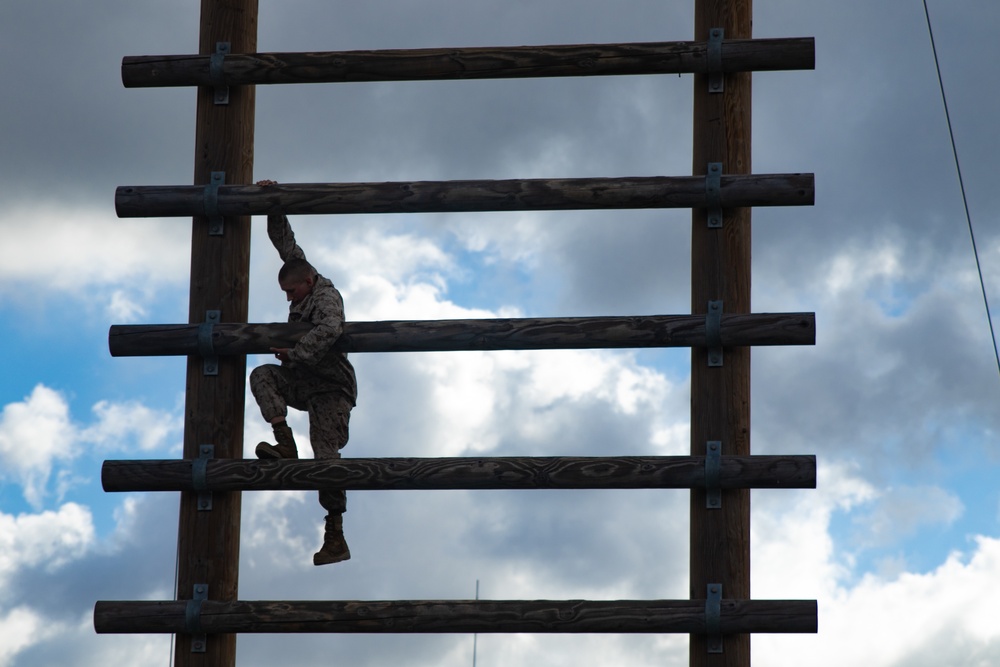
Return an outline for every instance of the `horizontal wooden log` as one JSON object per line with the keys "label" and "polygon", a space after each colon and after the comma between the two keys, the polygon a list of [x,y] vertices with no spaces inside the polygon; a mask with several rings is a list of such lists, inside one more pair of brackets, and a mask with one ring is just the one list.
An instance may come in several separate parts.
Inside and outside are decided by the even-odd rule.
{"label": "horizontal wooden log", "polygon": [[[94,621],[96,633],[178,633],[197,634],[236,633],[673,633],[702,634],[706,632],[706,600],[526,601],[443,600],[429,601],[223,601],[207,600],[200,603],[200,612],[188,614],[188,601],[100,601],[95,604]],[[815,633],[817,629],[817,602],[810,600],[721,600],[719,631],[723,634],[744,633]]]}
{"label": "horizontal wooden log", "polygon": [[[125,87],[205,86],[432,80],[702,73],[708,71],[707,42],[656,42],[651,43],[413,49],[409,50],[364,50],[333,52],[233,54],[224,56],[220,67],[213,73],[211,55],[170,55],[125,57],[122,63],[122,80]],[[815,67],[815,40],[810,37],[748,40],[724,40],[721,49],[721,69],[725,72],[791,70],[809,70]]]}
{"label": "horizontal wooden log", "polygon": [[[121,186],[116,189],[115,204],[118,217],[193,217],[216,213],[221,216],[335,214],[380,214],[403,213],[676,208],[702,208],[708,206],[705,176],[665,177],[664,176],[604,178],[476,180],[395,182],[278,184],[268,186],[246,185],[221,185],[213,196],[206,197],[206,186],[178,185],[152,186]],[[814,174],[792,174],[722,175],[720,183],[720,203],[723,208],[762,206],[807,206],[814,204]]]}
{"label": "horizontal wooden log", "polygon": [[[328,460],[243,460],[221,459],[206,461],[196,486],[193,460],[105,460],[102,469],[102,485],[107,492],[156,491],[193,491],[317,490],[325,487],[349,490],[557,489],[665,489],[704,488],[707,482],[705,456],[543,457],[351,458]],[[721,456],[718,480],[719,488],[816,488],[816,457],[811,455],[789,456]]]}
{"label": "horizontal wooden log", "polygon": [[[536,318],[347,322],[336,344],[337,349],[350,353],[492,350],[585,349],[680,347],[702,347],[708,344],[705,315],[654,315],[644,316],[573,318]],[[201,354],[200,343],[210,342],[213,355],[268,354],[272,347],[293,347],[312,325],[304,323],[221,323],[211,327],[207,334],[200,324],[111,325],[109,332],[109,349],[112,356],[178,356]],[[722,314],[720,343],[724,346],[815,345],[815,317],[813,313],[766,313],[762,314]]]}

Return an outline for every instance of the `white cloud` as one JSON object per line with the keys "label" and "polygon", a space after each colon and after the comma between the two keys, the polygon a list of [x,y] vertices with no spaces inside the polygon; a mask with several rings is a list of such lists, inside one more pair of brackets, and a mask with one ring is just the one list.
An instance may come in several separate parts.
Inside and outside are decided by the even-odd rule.
{"label": "white cloud", "polygon": [[847,249],[831,259],[828,273],[825,280],[827,290],[835,297],[845,291],[852,291],[869,285],[874,281],[891,280],[900,276],[902,272],[901,257],[901,249],[887,242],[883,242],[876,247]]}
{"label": "white cloud", "polygon": [[24,649],[37,643],[54,637],[60,633],[62,628],[53,625],[46,619],[28,607],[17,607],[0,616],[0,635],[4,638],[0,645],[0,667],[7,667],[15,664],[15,659]]}
{"label": "white cloud", "polygon": [[115,451],[123,451],[131,448],[133,442],[141,452],[149,452],[174,443],[168,442],[171,437],[179,436],[183,427],[180,415],[161,410],[153,409],[137,402],[113,403],[103,399],[93,406],[93,412],[97,418],[96,423],[81,430],[78,435],[82,441],[95,444],[106,450]]}
{"label": "white cloud", "polygon": [[40,507],[45,494],[45,489],[54,462],[70,460],[74,455],[75,433],[70,421],[67,403],[59,393],[39,384],[24,401],[4,406],[0,421],[0,456],[6,476],[13,476],[24,488],[24,496],[33,506]]}
{"label": "white cloud", "polygon": [[137,299],[130,295],[124,290],[114,290],[111,295],[110,301],[107,307],[107,313],[110,320],[119,323],[130,323],[138,321],[146,316],[148,312],[147,308]]}
{"label": "white cloud", "polygon": [[[0,415],[0,459],[4,478],[10,478],[23,487],[24,498],[35,508],[41,508],[48,493],[49,481],[55,466],[67,465],[81,454],[81,445],[94,443],[107,451],[125,451],[135,447],[146,453],[170,444],[168,439],[179,432],[180,425],[178,416],[167,412],[148,408],[136,402],[120,403],[100,401],[92,408],[97,420],[87,427],[71,420],[67,399],[59,392],[40,384],[23,401],[7,404]],[[60,494],[81,479],[70,471],[61,469],[58,474]]]}
{"label": "white cloud", "polygon": [[[543,213],[527,211],[504,214],[502,224],[490,224],[490,219],[478,224],[463,224],[459,222],[449,221],[448,227],[469,251],[485,254],[487,263],[502,261],[514,262],[529,268],[535,268],[549,245],[559,238],[553,232],[552,226],[543,224],[552,217]],[[525,239],[531,239],[531,243],[525,243]]]}
{"label": "white cloud", "polygon": [[[81,557],[94,543],[94,528],[90,509],[74,503],[65,503],[57,512],[47,511],[37,514],[24,514],[16,516],[0,513],[0,582],[10,581],[22,568],[33,568],[40,567],[50,572],[54,572],[67,563]],[[4,595],[0,593],[0,601]]]}
{"label": "white cloud", "polygon": [[[5,240],[0,247],[0,293],[20,289],[29,284],[33,290],[41,289],[77,293],[93,287],[125,283],[140,285],[151,282],[161,284],[186,280],[188,276],[187,264],[190,256],[189,233],[177,233],[183,223],[176,220],[139,220],[124,224],[116,218],[113,210],[99,211],[78,207],[49,205],[23,209],[13,209],[0,213],[0,226]],[[112,298],[112,306],[123,307],[123,297],[120,288]]]}
{"label": "white cloud", "polygon": [[349,232],[335,237],[335,248],[321,241],[322,237],[316,237],[314,245],[306,247],[311,260],[318,267],[329,267],[333,273],[349,277],[348,282],[356,277],[376,275],[394,284],[406,284],[414,282],[425,282],[440,290],[445,288],[445,276],[457,270],[454,260],[431,240],[415,234],[387,234],[384,230],[363,228],[363,231]]}
{"label": "white cloud", "polygon": [[934,486],[900,486],[882,490],[870,511],[857,514],[853,521],[857,530],[853,539],[862,547],[874,547],[887,545],[912,534],[921,526],[929,524],[950,525],[963,514],[964,506],[956,495],[944,489]]}
{"label": "white cloud", "polygon": [[[973,538],[973,549],[966,553],[955,552],[933,571],[922,575],[899,571],[889,574],[870,573],[854,577],[853,561],[829,533],[832,513],[864,507],[880,495],[858,476],[858,472],[841,466],[821,466],[818,490],[755,492],[752,524],[753,599],[817,599],[819,608],[819,633],[815,635],[762,635],[753,637],[754,660],[774,666],[801,664],[803,655],[810,655],[810,663],[820,667],[849,664],[891,665],[932,664],[965,665],[994,664],[1000,656],[1000,628],[992,621],[990,583],[1000,580],[1000,539],[983,536]],[[941,494],[931,493],[928,504]]]}

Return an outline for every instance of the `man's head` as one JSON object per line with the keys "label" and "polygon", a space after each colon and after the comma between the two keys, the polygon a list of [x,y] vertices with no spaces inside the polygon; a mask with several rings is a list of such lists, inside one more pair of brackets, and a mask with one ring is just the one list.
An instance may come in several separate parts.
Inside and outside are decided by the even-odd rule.
{"label": "man's head", "polygon": [[285,292],[287,300],[297,304],[310,294],[316,282],[317,273],[314,267],[307,261],[303,259],[293,259],[286,262],[279,271],[278,280],[280,288]]}

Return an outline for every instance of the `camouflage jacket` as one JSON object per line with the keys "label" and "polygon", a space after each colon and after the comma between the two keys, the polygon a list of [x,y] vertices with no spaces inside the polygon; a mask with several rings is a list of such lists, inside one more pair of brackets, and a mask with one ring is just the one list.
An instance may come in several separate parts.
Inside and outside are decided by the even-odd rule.
{"label": "camouflage jacket", "polygon": [[[354,403],[357,395],[357,386],[354,368],[347,358],[347,354],[334,349],[333,345],[342,333],[344,322],[344,310],[342,296],[329,279],[317,274],[316,282],[310,294],[296,304],[290,304],[288,322],[312,322],[313,328],[301,338],[288,354],[290,361],[284,365],[313,374],[321,381],[331,383],[331,390],[342,393]],[[292,259],[305,259],[305,253],[297,243],[287,217],[283,215],[269,215],[267,226],[269,238],[279,254],[283,262]]]}

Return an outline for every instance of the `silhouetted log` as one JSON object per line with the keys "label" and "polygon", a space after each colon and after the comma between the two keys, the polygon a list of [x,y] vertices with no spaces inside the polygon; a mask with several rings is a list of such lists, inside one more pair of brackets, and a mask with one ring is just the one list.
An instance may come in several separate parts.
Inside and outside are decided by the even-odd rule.
{"label": "silhouetted log", "polygon": [[[147,460],[105,461],[102,470],[102,485],[107,492],[152,491],[315,490],[323,488],[341,488],[348,490],[537,489],[602,489],[687,488],[707,486],[705,457],[691,456],[623,457],[351,458],[328,460],[209,460],[204,463],[196,486],[193,460]],[[718,480],[718,488],[816,488],[816,456],[768,456],[721,456]]]}
{"label": "silhouetted log", "polygon": [[[97,633],[515,633],[706,633],[706,600],[626,600],[604,601],[568,600],[493,601],[473,600],[385,601],[227,601],[205,600],[188,612],[188,601],[100,601],[95,604],[94,625]],[[815,633],[817,629],[817,606],[814,600],[722,600],[719,627],[720,633]]]}
{"label": "silhouetted log", "polygon": [[[427,351],[629,348],[707,346],[705,315],[660,315],[652,316],[569,318],[544,318],[347,322],[335,347],[345,352],[402,352]],[[222,323],[213,325],[188,324],[112,325],[109,331],[109,348],[112,356],[172,356],[200,354],[208,342],[211,355],[268,354],[271,347],[292,347],[312,326],[306,323]],[[762,314],[722,314],[720,332],[722,346],[815,345],[815,317],[813,313],[766,313]]]}
{"label": "silhouetted log", "polygon": [[[168,186],[121,186],[116,189],[115,204],[118,217],[174,217],[217,214],[224,216],[283,214],[378,214],[401,213],[674,208],[707,207],[706,176],[652,177],[427,181],[402,182],[280,184],[267,186],[247,185],[221,185],[211,197],[207,197],[205,186],[176,185]],[[725,207],[778,206],[805,206],[814,204],[814,174],[746,174],[742,175],[722,175],[720,183],[720,206]]]}
{"label": "silhouetted log", "polygon": [[[664,74],[705,72],[708,68],[707,42],[654,42],[610,44],[369,50],[338,52],[234,54],[225,56],[217,70],[213,73],[211,56],[193,55],[132,56],[123,58],[121,71],[124,87],[155,87],[394,81]],[[807,70],[815,68],[815,47],[813,37],[722,41],[721,70],[725,72],[744,71]]]}

